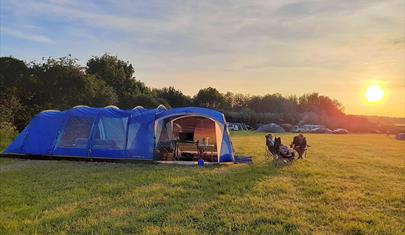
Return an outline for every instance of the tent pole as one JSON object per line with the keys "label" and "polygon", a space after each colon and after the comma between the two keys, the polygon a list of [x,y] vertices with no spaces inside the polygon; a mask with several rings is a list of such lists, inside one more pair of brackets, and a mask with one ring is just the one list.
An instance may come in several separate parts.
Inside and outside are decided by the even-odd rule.
{"label": "tent pole", "polygon": [[130,121],[132,117],[132,113],[128,116],[126,133],[125,148],[125,156],[129,157],[128,154],[127,148],[128,146],[128,139],[129,129]]}

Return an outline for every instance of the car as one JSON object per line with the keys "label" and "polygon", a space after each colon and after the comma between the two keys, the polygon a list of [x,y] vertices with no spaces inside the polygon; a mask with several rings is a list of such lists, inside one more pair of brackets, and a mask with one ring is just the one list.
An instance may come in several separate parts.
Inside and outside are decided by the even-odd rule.
{"label": "car", "polygon": [[333,130],[332,133],[335,134],[347,134],[350,132],[348,130],[341,128],[340,128]]}
{"label": "car", "polygon": [[328,129],[330,128],[323,127],[318,128],[314,129],[311,133],[325,133],[329,134],[332,133],[332,130]]}

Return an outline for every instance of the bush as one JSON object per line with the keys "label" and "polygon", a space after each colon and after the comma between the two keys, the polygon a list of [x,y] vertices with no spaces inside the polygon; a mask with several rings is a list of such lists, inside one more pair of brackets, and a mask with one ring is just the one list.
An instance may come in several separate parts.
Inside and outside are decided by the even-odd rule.
{"label": "bush", "polygon": [[16,129],[13,125],[8,122],[1,122],[0,125],[0,151],[3,151],[12,141],[17,135],[17,133]]}

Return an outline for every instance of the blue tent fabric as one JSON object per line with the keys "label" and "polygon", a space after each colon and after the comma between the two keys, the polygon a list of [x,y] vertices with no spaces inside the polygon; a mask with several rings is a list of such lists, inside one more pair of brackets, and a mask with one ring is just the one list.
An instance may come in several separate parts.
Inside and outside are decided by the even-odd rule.
{"label": "blue tent fabric", "polygon": [[201,116],[210,118],[214,120],[223,125],[225,125],[226,122],[223,114],[217,111],[211,109],[196,107],[184,107],[180,108],[176,108],[168,110],[164,112],[160,112],[157,116],[158,119],[167,117],[175,115],[183,115],[188,114],[199,115]]}
{"label": "blue tent fabric", "polygon": [[136,115],[133,115],[130,120],[130,127],[128,131],[133,133],[133,137],[128,139],[127,154],[128,158],[134,159],[147,160],[153,160],[154,144],[154,123],[157,110],[148,110]]}
{"label": "blue tent fabric", "polygon": [[223,134],[219,159],[220,162],[234,162],[234,155],[224,115],[217,111],[205,108],[193,107],[175,108],[167,110],[160,106],[155,109],[138,108],[131,110],[123,110],[112,107],[102,108],[95,108],[84,106],[79,106],[65,111],[45,111],[36,115],[26,127],[8,147],[4,150],[3,154],[13,154],[36,155],[74,157],[120,159],[149,160],[154,160],[155,136],[156,120],[177,116],[195,115],[208,118],[220,124]]}
{"label": "blue tent fabric", "polygon": [[44,112],[35,116],[28,126],[26,127],[16,139],[9,147],[5,149],[4,153],[32,154],[38,154],[51,155],[56,138],[57,135],[63,121],[64,112]]}
{"label": "blue tent fabric", "polygon": [[29,124],[16,138],[4,151],[3,153],[22,153],[22,148],[24,141],[26,138],[28,134]]}
{"label": "blue tent fabric", "polygon": [[229,162],[234,161],[233,151],[231,142],[229,136],[229,134],[226,130],[223,135],[223,139],[221,147],[221,156],[220,161],[223,162]]}

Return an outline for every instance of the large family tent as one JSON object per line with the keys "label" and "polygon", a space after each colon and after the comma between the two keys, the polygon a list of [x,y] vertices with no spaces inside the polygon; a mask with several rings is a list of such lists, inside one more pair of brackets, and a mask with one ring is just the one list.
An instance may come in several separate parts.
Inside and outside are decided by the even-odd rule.
{"label": "large family tent", "polygon": [[95,108],[84,106],[78,106],[65,111],[47,110],[37,114],[27,126],[5,150],[2,154],[11,155],[20,155],[62,157],[73,157],[97,159],[125,159],[159,161],[195,161],[202,158],[208,162],[234,162],[234,154],[224,115],[214,110],[204,108],[190,107],[167,109],[163,106],[153,109],[145,109],[139,106],[131,110],[122,110],[114,106],[108,106],[104,108]]}

